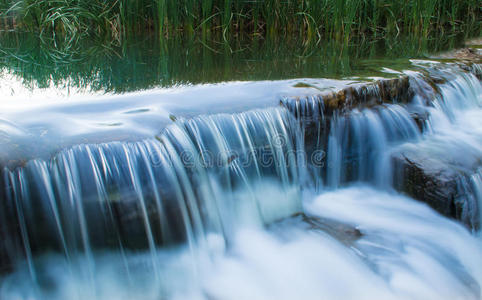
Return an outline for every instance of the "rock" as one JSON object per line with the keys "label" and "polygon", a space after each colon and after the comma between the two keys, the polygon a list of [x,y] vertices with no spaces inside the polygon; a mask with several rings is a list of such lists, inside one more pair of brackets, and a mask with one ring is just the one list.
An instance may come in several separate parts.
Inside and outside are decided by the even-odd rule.
{"label": "rock", "polygon": [[422,154],[398,152],[392,156],[395,171],[394,182],[394,187],[399,191],[417,200],[424,202],[444,216],[457,220],[466,226],[471,229],[478,229],[480,225],[478,204],[467,181],[468,175],[461,171],[454,169],[440,161]]}
{"label": "rock", "polygon": [[299,215],[305,223],[309,225],[309,229],[315,231],[321,231],[326,233],[337,239],[339,241],[346,245],[351,245],[363,235],[359,229],[348,224],[343,223],[330,219],[318,217],[311,216],[301,213]]}
{"label": "rock", "polygon": [[348,86],[340,90],[321,92],[316,96],[284,98],[280,104],[291,110],[297,117],[306,117],[311,116],[316,117],[316,113],[327,116],[331,116],[336,111],[340,112],[345,112],[357,107],[369,107],[385,103],[406,103],[410,101],[413,95],[410,88],[410,81],[408,76],[401,76],[401,77],[389,79],[380,79],[370,83],[365,83],[354,86]]}
{"label": "rock", "polygon": [[[14,264],[12,258],[8,255],[9,251],[8,251],[6,243],[1,242],[0,247],[0,275],[4,273],[6,273],[12,271],[13,269]],[[0,233],[0,237],[4,238],[5,234],[4,233]]]}
{"label": "rock", "polygon": [[473,40],[472,42],[466,43],[467,47],[453,50],[446,52],[434,56],[432,57],[436,59],[449,60],[457,63],[461,66],[468,66],[472,64],[480,64],[482,61],[482,52],[480,39],[478,40]]}
{"label": "rock", "polygon": [[465,40],[465,45],[470,47],[471,46],[481,46],[482,44],[482,37],[476,37],[478,38],[473,38],[466,41]]}
{"label": "rock", "polygon": [[10,271],[13,268],[14,260],[12,256],[13,251],[19,249],[8,249],[11,245],[5,241],[9,241],[8,229],[6,225],[7,217],[5,213],[4,209],[2,209],[6,201],[6,196],[5,187],[0,183],[0,238],[2,242],[0,242],[0,274]]}
{"label": "rock", "polygon": [[284,225],[290,225],[295,224],[299,225],[302,224],[302,229],[327,234],[345,245],[350,247],[363,236],[363,233],[357,228],[352,225],[344,223],[331,219],[315,216],[311,216],[304,213],[297,213],[288,218],[283,219],[274,223],[269,226],[272,230],[278,230],[282,234],[287,234]]}
{"label": "rock", "polygon": [[331,119],[334,114],[342,114],[347,113],[355,108],[370,107],[385,103],[407,103],[411,101],[413,96],[413,92],[410,88],[410,81],[408,76],[402,76],[402,77],[390,79],[381,79],[371,83],[367,83],[354,86],[350,86],[338,91],[327,91],[314,96],[298,97],[290,97],[282,99],[280,104],[293,113],[302,126],[305,134],[306,149],[308,157],[316,149],[324,149],[323,145],[326,145],[330,126]]}
{"label": "rock", "polygon": [[482,55],[480,53],[477,49],[469,48],[463,48],[457,50],[453,52],[451,52],[451,56],[456,59],[460,60],[475,61],[479,61],[482,59]]}
{"label": "rock", "polygon": [[[282,100],[282,105],[293,113],[302,126],[304,133],[305,148],[308,157],[317,150],[327,151],[328,140],[333,115],[342,116],[349,114],[352,109],[371,107],[387,103],[407,103],[407,109],[420,130],[425,130],[426,122],[429,118],[429,113],[426,109],[437,97],[440,92],[439,85],[452,80],[451,73],[444,69],[433,68],[425,72],[420,72],[418,76],[404,76],[392,79],[382,79],[373,83],[351,86],[337,92],[325,92],[315,96],[288,98]],[[475,229],[480,227],[478,213],[479,209],[469,179],[481,161],[476,157],[465,156],[461,161],[469,162],[469,166],[447,164],[443,158],[435,159],[426,154],[422,155],[416,151],[409,153],[400,152],[394,155],[393,161],[398,171],[395,177],[396,189],[418,200],[423,201],[442,214],[451,218],[459,220],[469,228]],[[481,70],[480,65],[461,61],[457,63],[461,70],[472,73],[480,78]],[[345,172],[345,176],[350,173],[350,166],[357,162],[348,160]],[[321,171],[317,171],[316,176],[323,176],[323,165]],[[460,53],[473,54],[473,52],[461,50]],[[417,101],[412,101],[417,94]],[[445,152],[440,156],[447,156]],[[455,156],[459,151],[454,151]]]}

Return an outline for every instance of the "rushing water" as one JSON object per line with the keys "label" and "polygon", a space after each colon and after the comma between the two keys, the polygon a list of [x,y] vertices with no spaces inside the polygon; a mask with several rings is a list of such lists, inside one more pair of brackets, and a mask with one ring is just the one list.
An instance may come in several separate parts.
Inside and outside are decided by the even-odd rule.
{"label": "rushing water", "polygon": [[134,142],[117,142],[79,145],[62,150],[50,159],[31,159],[22,167],[3,170],[0,234],[3,239],[0,256],[12,263],[12,269],[0,279],[0,299],[140,299],[372,299],[480,299],[482,294],[482,244],[478,230],[471,232],[461,224],[440,215],[426,205],[395,192],[392,188],[396,171],[391,156],[401,151],[408,157],[414,154],[457,174],[457,181],[472,206],[463,208],[480,221],[482,202],[482,86],[476,76],[454,67],[421,66],[425,73],[444,79],[434,85],[418,72],[407,72],[414,98],[408,103],[389,103],[356,107],[347,111],[337,110],[325,116],[322,98],[311,96],[292,105],[283,98],[281,107],[271,107],[230,114],[207,114],[192,118],[178,118],[155,138]]}
{"label": "rushing water", "polygon": [[[478,299],[480,295],[481,272],[479,267],[482,262],[480,241],[472,236],[462,227],[438,215],[424,205],[407,198],[366,187],[353,187],[323,194],[306,203],[306,211],[315,219],[327,218],[355,226],[362,232],[362,236],[355,235],[343,242],[321,230],[295,219],[275,224],[264,230],[260,228],[242,227],[233,237],[232,245],[226,249],[222,236],[212,234],[208,236],[208,246],[206,250],[195,255],[184,247],[160,250],[156,254],[159,274],[157,278],[152,272],[150,255],[127,253],[125,259],[112,252],[97,253],[95,280],[89,281],[85,273],[85,258],[77,258],[68,264],[58,256],[46,256],[41,258],[39,264],[43,274],[42,299],[162,299],[289,299],[297,298],[312,299],[326,298],[331,299],[347,298],[378,299]],[[5,280],[2,286],[2,296],[8,299],[30,299],[35,292],[27,274],[20,271]],[[272,196],[271,190],[263,196]]]}

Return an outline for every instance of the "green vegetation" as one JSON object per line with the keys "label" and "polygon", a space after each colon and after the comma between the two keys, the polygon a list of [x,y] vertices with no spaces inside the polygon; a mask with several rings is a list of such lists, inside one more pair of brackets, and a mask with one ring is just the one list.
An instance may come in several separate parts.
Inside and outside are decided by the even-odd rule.
{"label": "green vegetation", "polygon": [[403,37],[376,39],[354,39],[347,43],[343,41],[325,40],[315,43],[304,43],[298,39],[265,39],[261,38],[235,39],[219,42],[194,37],[186,38],[159,39],[156,35],[140,35],[134,40],[125,40],[121,43],[113,42],[109,44],[89,39],[73,44],[64,41],[42,40],[35,34],[14,33],[0,35],[0,73],[12,74],[22,80],[25,86],[32,89],[52,86],[80,88],[117,93],[181,84],[209,83],[233,80],[270,80],[307,77],[318,78],[326,77],[337,78],[356,75],[361,76],[383,76],[380,72],[382,67],[404,69],[408,64],[407,58],[424,58],[427,54],[460,46],[464,37],[444,35],[429,38]]}
{"label": "green vegetation", "polygon": [[229,35],[247,34],[253,36],[267,36],[272,35],[301,37],[305,40],[318,40],[322,38],[334,38],[347,40],[355,36],[384,36],[390,34],[412,34],[420,36],[429,36],[431,32],[464,32],[469,35],[480,35],[480,0],[294,0],[156,0],[152,1],[136,0],[0,0],[0,30],[20,30],[39,33],[43,37],[61,37],[69,41],[87,36],[106,38],[117,41],[139,33],[154,32],[161,36],[171,37],[180,33],[186,34],[201,33],[205,36],[213,33],[222,34],[225,38]]}
{"label": "green vegetation", "polygon": [[362,59],[419,57],[427,53],[453,47],[457,40],[480,34],[480,0],[414,0],[398,1],[376,0],[167,0],[0,0],[0,69],[21,77],[27,85],[39,87],[69,83],[75,86],[87,86],[92,89],[119,92],[183,83],[217,82],[227,80],[246,80],[277,79],[301,77],[348,76],[358,69]]}

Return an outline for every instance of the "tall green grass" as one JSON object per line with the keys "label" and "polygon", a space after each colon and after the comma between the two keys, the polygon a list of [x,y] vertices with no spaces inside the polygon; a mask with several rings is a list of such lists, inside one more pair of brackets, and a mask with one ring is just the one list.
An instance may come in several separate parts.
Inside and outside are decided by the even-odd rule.
{"label": "tall green grass", "polygon": [[107,36],[119,40],[129,35],[134,36],[140,32],[158,32],[160,36],[172,36],[180,33],[189,34],[200,32],[221,32],[225,35],[240,33],[256,35],[299,35],[311,39],[324,37],[342,39],[349,39],[354,36],[365,35],[383,35],[408,33],[426,37],[433,31],[457,31],[480,35],[481,13],[480,0],[286,0],[116,0],[0,0],[0,30],[15,30],[38,31],[41,35],[66,36],[70,39],[88,36]]}

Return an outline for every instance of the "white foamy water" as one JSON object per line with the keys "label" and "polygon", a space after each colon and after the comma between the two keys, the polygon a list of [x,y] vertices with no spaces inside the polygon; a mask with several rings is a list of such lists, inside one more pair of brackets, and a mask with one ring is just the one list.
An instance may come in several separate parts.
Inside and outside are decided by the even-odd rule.
{"label": "white foamy water", "polygon": [[472,170],[476,169],[482,157],[482,86],[475,76],[467,76],[459,78],[441,86],[441,94],[444,97],[438,97],[434,102],[434,107],[427,108],[430,117],[427,123],[428,133],[425,137],[424,142],[415,144],[418,153],[429,153],[430,156],[448,164],[456,165],[458,168]]}
{"label": "white foamy water", "polygon": [[[112,254],[97,253],[95,278],[91,278],[84,272],[82,259],[69,265],[59,256],[46,256],[41,259],[45,269],[39,289],[34,289],[26,274],[20,270],[4,279],[0,293],[0,299],[53,299],[151,300],[158,299],[231,299],[235,300],[330,299],[480,299],[480,287],[482,283],[482,243],[462,226],[439,215],[425,205],[400,195],[381,191],[365,186],[355,186],[304,199],[307,215],[322,223],[327,218],[358,229],[362,236],[351,236],[341,231],[335,237],[318,230],[307,230],[307,224],[298,218],[274,224],[267,229],[245,226],[235,234],[231,245],[226,249],[221,236],[208,235],[208,248],[194,252],[181,248],[159,251],[157,256],[160,275],[157,279],[151,274],[150,253],[127,254],[125,261]],[[125,273],[124,264],[129,264],[130,273]]]}

